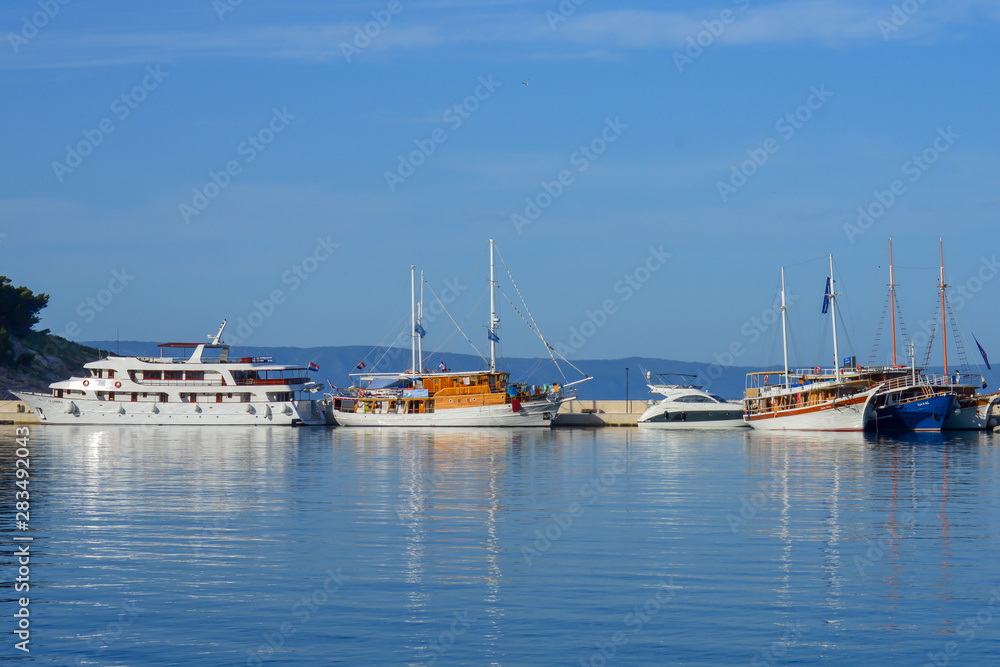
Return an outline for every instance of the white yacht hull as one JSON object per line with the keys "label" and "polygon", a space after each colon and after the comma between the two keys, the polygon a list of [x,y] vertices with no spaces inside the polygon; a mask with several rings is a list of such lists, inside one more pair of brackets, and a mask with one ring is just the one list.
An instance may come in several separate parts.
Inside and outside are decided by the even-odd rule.
{"label": "white yacht hull", "polygon": [[339,411],[334,409],[331,402],[324,400],[323,407],[327,423],[342,426],[387,427],[405,427],[416,426],[439,427],[549,427],[558,410],[559,401],[534,401],[530,403],[522,403],[518,412],[513,412],[510,404],[476,407],[445,409],[430,413],[414,414],[392,413],[362,413]]}
{"label": "white yacht hull", "polygon": [[14,392],[36,414],[41,424],[74,425],[122,425],[129,424],[152,425],[187,424],[222,425],[321,425],[326,421],[316,401],[259,402],[239,403],[179,403],[106,401],[60,398],[38,394]]}
{"label": "white yacht hull", "polygon": [[638,421],[638,427],[646,429],[665,429],[669,430],[684,429],[716,429],[739,428],[748,428],[750,425],[741,418],[739,419],[718,420],[698,422],[646,422]]}
{"label": "white yacht hull", "polygon": [[[662,402],[647,409],[639,418],[637,423],[640,428],[659,429],[700,429],[745,428],[749,426],[743,419],[741,406],[734,404],[711,405],[705,408],[679,404],[666,404]],[[739,417],[724,417],[725,413],[738,413]]]}

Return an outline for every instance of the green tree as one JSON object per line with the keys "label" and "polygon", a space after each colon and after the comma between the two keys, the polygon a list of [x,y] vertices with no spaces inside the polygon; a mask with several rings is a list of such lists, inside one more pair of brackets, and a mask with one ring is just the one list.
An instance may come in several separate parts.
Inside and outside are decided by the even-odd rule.
{"label": "green tree", "polygon": [[0,326],[15,336],[20,337],[26,336],[35,324],[39,322],[38,314],[48,303],[49,295],[43,293],[35,295],[31,290],[24,286],[14,287],[6,276],[0,276]]}

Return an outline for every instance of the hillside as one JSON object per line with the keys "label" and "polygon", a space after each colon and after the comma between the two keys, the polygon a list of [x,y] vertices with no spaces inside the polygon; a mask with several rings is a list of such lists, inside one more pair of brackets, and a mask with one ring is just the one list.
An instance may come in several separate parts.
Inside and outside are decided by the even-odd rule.
{"label": "hillside", "polygon": [[[666,359],[629,357],[615,360],[574,360],[574,364],[594,379],[577,386],[579,398],[587,400],[625,399],[625,368],[629,367],[629,396],[634,400],[646,400],[651,398],[646,387],[641,368],[656,372],[670,372],[698,374],[697,383],[711,392],[727,398],[742,398],[746,373],[751,369],[736,366],[724,368],[705,363],[686,362]],[[279,363],[304,365],[314,361],[321,367],[314,377],[325,384],[327,380],[338,386],[350,386],[348,375],[364,359],[367,371],[372,371],[375,361],[381,358],[386,349],[360,346],[320,347],[313,348],[233,346],[234,356],[271,356]],[[574,381],[582,377],[562,361],[561,366],[566,378],[562,378],[550,359],[526,358],[503,358],[498,365],[510,372],[513,380],[535,384]],[[105,350],[118,350],[121,355],[160,356],[156,343],[137,341],[92,341],[85,344]],[[425,368],[435,368],[442,359],[451,370],[485,370],[484,361],[472,355],[443,353],[425,361]],[[397,348],[394,352],[389,352],[376,370],[401,370],[409,366],[410,350]],[[709,370],[717,379],[706,376]]]}
{"label": "hillside", "polygon": [[0,364],[0,400],[12,400],[16,398],[9,391],[14,390],[22,390],[47,392],[50,383],[83,373],[83,364],[96,359],[98,354],[96,349],[84,346],[47,333],[29,331],[25,336],[10,335],[9,344],[12,359],[19,359],[23,362],[19,364]]}

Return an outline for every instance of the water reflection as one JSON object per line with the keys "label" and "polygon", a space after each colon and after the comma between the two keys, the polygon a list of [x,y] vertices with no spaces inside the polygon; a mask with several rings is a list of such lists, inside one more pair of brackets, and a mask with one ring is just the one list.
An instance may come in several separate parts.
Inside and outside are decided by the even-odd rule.
{"label": "water reflection", "polygon": [[[968,613],[981,608],[982,588],[1000,576],[995,560],[993,504],[1000,493],[1000,460],[991,434],[929,434],[893,439],[862,434],[668,433],[617,429],[367,429],[46,427],[32,430],[39,461],[39,572],[50,584],[38,592],[49,627],[61,629],[48,646],[68,665],[88,635],[106,626],[122,603],[137,600],[144,613],[115,646],[122,657],[97,656],[103,664],[193,664],[213,650],[213,664],[238,664],[288,617],[293,604],[315,591],[326,569],[342,570],[351,580],[296,626],[272,664],[427,664],[458,612],[475,620],[439,664],[575,664],[620,632],[632,631],[622,618],[649,600],[661,580],[675,579],[678,593],[617,650],[618,664],[745,664],[793,627],[806,627],[803,644],[789,648],[788,661],[877,664],[891,647],[894,661],[913,663]],[[556,538],[529,563],[521,550],[548,528]],[[576,502],[584,509],[559,531],[553,518]],[[970,664],[988,659],[985,643],[962,648]]]}

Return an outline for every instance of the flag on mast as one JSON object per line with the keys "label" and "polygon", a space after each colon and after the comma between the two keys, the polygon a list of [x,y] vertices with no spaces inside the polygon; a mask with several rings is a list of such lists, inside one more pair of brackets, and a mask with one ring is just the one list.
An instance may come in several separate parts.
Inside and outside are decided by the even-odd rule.
{"label": "flag on mast", "polygon": [[488,332],[488,339],[491,341],[499,343],[500,341],[499,337],[495,332],[493,329],[489,329]]}
{"label": "flag on mast", "polygon": [[978,341],[973,332],[973,337],[980,352],[986,364],[988,370],[991,370],[991,366],[987,356],[987,353]]}
{"label": "flag on mast", "polygon": [[426,331],[419,322],[415,326],[414,330],[416,334],[417,334],[422,338],[426,335]]}
{"label": "flag on mast", "polygon": [[822,312],[824,314],[828,313],[830,302],[830,298],[832,293],[831,286],[831,278],[827,276],[825,292],[823,301]]}

